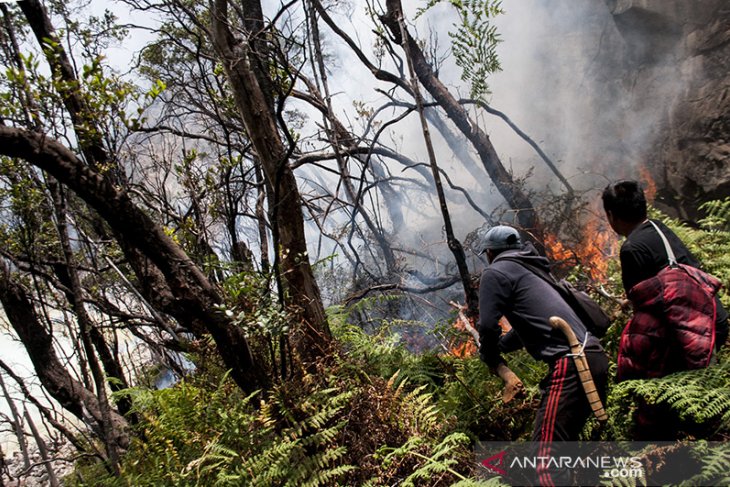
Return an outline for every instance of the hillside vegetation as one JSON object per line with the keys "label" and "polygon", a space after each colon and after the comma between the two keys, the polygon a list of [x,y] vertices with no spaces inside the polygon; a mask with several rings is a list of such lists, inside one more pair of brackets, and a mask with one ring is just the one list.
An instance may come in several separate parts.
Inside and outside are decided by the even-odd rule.
{"label": "hillside vegetation", "polygon": [[[124,456],[120,477],[108,476],[98,464],[80,465],[68,482],[73,485],[248,485],[266,486],[383,485],[495,485],[496,479],[485,481],[472,449],[477,440],[528,440],[539,392],[536,386],[546,369],[521,351],[508,357],[509,363],[526,384],[527,394],[506,405],[501,402],[501,382],[475,357],[458,358],[442,349],[411,352],[386,318],[375,333],[366,334],[352,319],[351,309],[333,305],[328,311],[337,347],[331,357],[300,377],[279,382],[269,390],[246,395],[232,382],[205,342],[191,358],[196,365],[195,371],[172,387],[164,390],[134,388],[116,393],[131,398],[134,410],[140,417],[130,449]],[[704,370],[682,372],[657,380],[612,383],[608,400],[609,423],[602,427],[592,419],[583,432],[584,439],[601,440],[631,439],[631,411],[636,399],[670,405],[686,427],[685,439],[727,440],[730,433],[730,353],[725,349],[716,364]],[[727,283],[730,276],[730,200],[706,205],[710,215],[695,229],[657,214],[678,233],[711,272]],[[707,464],[697,482],[728,475],[730,463],[725,452],[712,452],[701,459]],[[616,341],[628,315],[619,313],[604,343],[615,361]],[[610,292],[619,294],[618,268],[614,264],[607,285]],[[357,304],[361,307],[376,306],[379,297]],[[410,324],[426,334],[434,332],[425,325]],[[721,300],[730,305],[729,294],[724,288]]]}

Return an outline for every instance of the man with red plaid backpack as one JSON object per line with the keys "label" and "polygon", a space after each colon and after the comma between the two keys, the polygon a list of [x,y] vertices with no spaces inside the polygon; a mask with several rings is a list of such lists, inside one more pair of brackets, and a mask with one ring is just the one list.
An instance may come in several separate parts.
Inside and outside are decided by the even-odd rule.
{"label": "man with red plaid backpack", "polygon": [[[626,237],[620,252],[623,285],[635,313],[622,333],[618,358],[618,380],[655,378],[679,371],[707,367],[715,351],[725,343],[728,333],[728,315],[716,295],[721,285],[716,278],[700,270],[700,264],[675,233],[662,223],[647,218],[647,204],[643,190],[637,181],[625,180],[608,185],[601,196],[609,224],[615,232]],[[656,440],[671,439],[676,435],[678,426],[675,416],[660,406],[640,404],[636,419],[636,439]]]}

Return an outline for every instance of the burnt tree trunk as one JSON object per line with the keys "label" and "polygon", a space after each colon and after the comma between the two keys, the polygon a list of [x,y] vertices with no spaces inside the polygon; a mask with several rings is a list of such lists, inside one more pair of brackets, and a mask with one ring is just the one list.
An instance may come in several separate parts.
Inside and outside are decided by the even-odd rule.
{"label": "burnt tree trunk", "polygon": [[[430,165],[438,198],[448,245],[454,256],[464,290],[468,317],[473,318],[479,315],[478,294],[471,281],[465,254],[462,244],[455,236],[451,219],[432,142],[429,129],[424,110],[424,105],[419,85],[415,75],[413,62],[410,50],[406,49],[406,59],[411,80],[412,88],[414,94]],[[406,28],[402,15],[397,20],[401,33],[405,36]]]}
{"label": "burnt tree trunk", "polygon": [[398,20],[403,17],[401,0],[386,0],[387,12],[381,18],[395,40],[407,53],[413,63],[413,68],[420,82],[460,130],[474,146],[486,171],[512,210],[516,212],[516,219],[520,226],[527,231],[539,231],[539,224],[535,210],[529,198],[515,182],[511,175],[501,162],[487,134],[474,122],[469,117],[466,111],[438,78],[429,64],[419,44],[404,28],[402,33]]}

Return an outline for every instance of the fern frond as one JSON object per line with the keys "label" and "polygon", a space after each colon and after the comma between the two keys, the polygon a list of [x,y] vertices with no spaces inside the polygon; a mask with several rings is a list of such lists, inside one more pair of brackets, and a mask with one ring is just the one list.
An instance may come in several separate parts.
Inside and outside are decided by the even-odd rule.
{"label": "fern frond", "polygon": [[626,392],[642,398],[649,403],[661,403],[669,405],[676,412],[680,418],[685,420],[690,419],[698,423],[704,423],[711,420],[720,420],[724,428],[730,426],[730,364],[726,362],[722,364],[702,369],[680,372],[656,379],[627,381],[617,385],[615,390],[618,394]]}
{"label": "fern frond", "polygon": [[711,446],[704,442],[697,442],[692,450],[693,452],[702,463],[702,467],[700,473],[681,483],[682,486],[713,485],[730,485],[730,444],[726,443],[718,443]]}

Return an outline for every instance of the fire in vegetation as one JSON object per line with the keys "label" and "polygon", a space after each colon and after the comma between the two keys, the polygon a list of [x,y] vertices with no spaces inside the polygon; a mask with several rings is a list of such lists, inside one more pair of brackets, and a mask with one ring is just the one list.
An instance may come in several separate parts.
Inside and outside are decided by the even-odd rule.
{"label": "fire in vegetation", "polygon": [[654,201],[656,196],[657,190],[657,186],[649,171],[647,167],[643,166],[639,166],[639,179],[642,184],[647,202],[651,205]]}
{"label": "fire in vegetation", "polygon": [[458,358],[464,358],[474,356],[477,351],[477,342],[478,338],[477,325],[474,319],[468,318],[464,312],[464,307],[452,302],[450,304],[458,309],[458,315],[452,327],[461,333],[454,334],[449,342],[448,349],[448,353]]}
{"label": "fire in vegetation", "polygon": [[[455,337],[451,339],[448,348],[449,353],[454,356],[460,358],[465,358],[475,356],[478,350],[477,346],[478,340],[478,336],[477,325],[474,319],[469,319],[463,312],[463,308],[460,308],[457,318],[453,325],[455,329],[461,332]],[[499,322],[503,334],[507,333],[512,328],[506,318],[502,317]]]}
{"label": "fire in vegetation", "polygon": [[584,226],[579,242],[574,245],[565,245],[556,235],[548,234],[545,239],[546,255],[554,262],[559,264],[578,265],[582,266],[585,272],[594,282],[606,283],[609,262],[616,254],[620,245],[618,237],[598,216],[593,216]]}
{"label": "fire in vegetation", "polygon": [[455,357],[460,358],[465,358],[473,356],[476,354],[477,350],[476,344],[472,338],[467,334],[462,317],[461,316],[454,322],[454,329],[465,332],[451,339],[449,346],[449,353]]}

